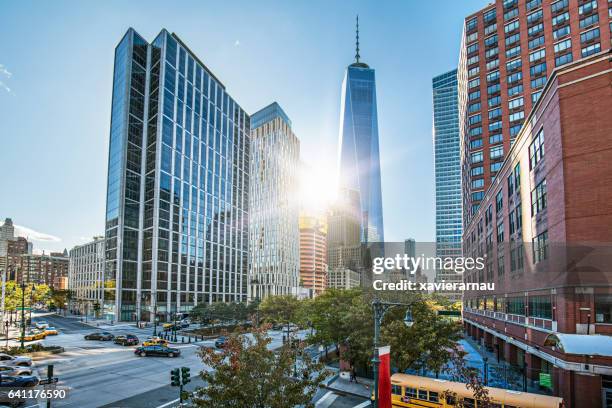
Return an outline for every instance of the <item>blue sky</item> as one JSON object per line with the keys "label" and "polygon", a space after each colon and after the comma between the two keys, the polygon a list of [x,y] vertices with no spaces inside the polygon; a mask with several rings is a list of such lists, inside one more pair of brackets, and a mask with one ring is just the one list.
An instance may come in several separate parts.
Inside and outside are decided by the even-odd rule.
{"label": "blue sky", "polygon": [[484,0],[444,1],[214,1],[108,1],[88,2],[76,1],[35,2],[3,1],[0,27],[0,218],[11,217],[16,224],[29,229],[25,234],[35,239],[34,248],[52,250],[68,248],[103,233],[111,91],[114,47],[130,25],[150,41],[163,27],[178,34],[217,76],[246,111],[252,113],[276,99],[291,118],[296,135],[301,139],[302,159],[312,167],[333,168],[336,163],[341,84],[345,67],[354,60],[354,15],[360,14],[361,59],[376,69],[385,233],[388,242],[414,236],[419,242],[435,240],[434,185],[432,144],[431,77],[456,67],[463,17],[487,5]]}

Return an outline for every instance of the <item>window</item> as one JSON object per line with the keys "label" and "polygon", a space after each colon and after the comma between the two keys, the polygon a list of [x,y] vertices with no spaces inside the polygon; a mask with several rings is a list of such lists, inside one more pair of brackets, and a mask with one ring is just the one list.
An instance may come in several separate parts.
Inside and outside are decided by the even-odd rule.
{"label": "window", "polygon": [[513,44],[519,41],[520,39],[520,33],[517,33],[505,38],[505,45],[508,46]]}
{"label": "window", "polygon": [[470,31],[476,28],[477,26],[477,18],[474,18],[470,20],[466,23],[466,30],[469,31]]}
{"label": "window", "polygon": [[492,163],[490,166],[490,172],[492,173],[496,173],[501,167],[503,163],[501,162],[495,162],[497,163]]}
{"label": "window", "polygon": [[509,20],[513,18],[518,16],[518,8],[515,8],[505,13],[504,14],[504,20]]}
{"label": "window", "polygon": [[569,34],[570,34],[570,25],[566,25],[568,26],[565,26],[553,31],[553,39],[556,40],[561,38]]}
{"label": "window", "polygon": [[541,94],[541,91],[537,91],[537,92],[532,93],[531,97],[532,101],[532,104],[534,104],[538,101]]}
{"label": "window", "polygon": [[607,294],[603,295],[594,295],[595,311],[595,323],[612,323],[612,295]]}
{"label": "window", "polygon": [[475,189],[483,188],[484,186],[484,179],[475,179],[477,180],[472,180],[472,188]]}
{"label": "window", "polygon": [[518,29],[519,27],[519,22],[520,21],[516,20],[504,26],[504,31],[506,34]]}
{"label": "window", "polygon": [[509,109],[515,109],[523,106],[524,104],[524,98],[522,97],[520,97],[509,101],[508,104]]}
{"label": "window", "polygon": [[469,118],[469,124],[472,125],[476,124],[481,122],[481,114],[476,114],[478,115],[474,115],[470,117]]}
{"label": "window", "polygon": [[471,57],[470,57],[467,62],[468,65],[472,65],[478,63],[479,61],[479,55],[475,55]]}
{"label": "window", "polygon": [[579,6],[579,15],[587,14],[597,9],[597,2],[596,0],[592,0],[592,1],[586,3]]}
{"label": "window", "polygon": [[504,225],[502,220],[497,226],[497,242],[500,243],[504,241]]}
{"label": "window", "polygon": [[401,397],[402,393],[401,390],[401,386],[399,385],[392,384],[392,394],[396,395],[400,395]]}
{"label": "window", "polygon": [[477,139],[470,141],[470,149],[474,149],[482,147],[482,139],[478,138],[480,139]]}
{"label": "window", "polygon": [[555,44],[554,47],[554,52],[557,53],[561,52],[567,49],[571,48],[571,38],[570,40],[569,38],[565,40]]}
{"label": "window", "polygon": [[531,66],[530,69],[530,73],[531,77],[534,77],[546,72],[546,63],[544,62]]}
{"label": "window", "polygon": [[501,97],[499,96],[494,96],[496,97],[489,98],[488,101],[488,107],[490,108],[501,104]]}
{"label": "window", "polygon": [[512,122],[524,119],[524,111],[517,111],[519,112],[512,113],[509,117],[509,121]]}
{"label": "window", "polygon": [[590,45],[581,49],[581,51],[582,57],[586,57],[593,54],[600,52],[601,48],[600,43],[597,43]]}
{"label": "window", "polygon": [[488,62],[487,61],[486,68],[487,70],[491,70],[499,67],[499,59],[494,59],[496,60],[492,60]]}
{"label": "window", "polygon": [[593,14],[591,15],[580,20],[580,21],[579,25],[581,29],[591,26],[599,22],[599,15],[597,14]]}
{"label": "window", "polygon": [[497,34],[485,38],[484,42],[487,47],[493,46],[497,44],[498,40],[498,38]]}
{"label": "window", "polygon": [[476,127],[469,130],[469,132],[468,132],[470,137],[477,136],[482,134],[482,127],[478,126],[480,127]]}
{"label": "window", "polygon": [[516,245],[511,248],[510,253],[510,267],[511,271],[522,269],[524,264],[523,244],[520,240]]}
{"label": "window", "polygon": [[509,213],[509,231],[510,235],[514,234],[516,230],[515,214],[513,211]]}
{"label": "window", "polygon": [[439,402],[439,395],[437,392],[429,391],[429,399],[427,399],[431,402]]}
{"label": "window", "polygon": [[518,85],[510,88],[508,88],[508,95],[509,97],[522,93],[523,89],[522,83]]}
{"label": "window", "polygon": [[580,35],[581,43],[584,43],[600,37],[600,32],[599,28],[595,28],[595,29],[585,32]]}
{"label": "window", "polygon": [[548,251],[548,232],[546,231],[536,236],[533,240],[533,251],[534,265],[541,261],[547,259]]}
{"label": "window", "polygon": [[491,135],[489,138],[489,144],[494,144],[499,143],[503,141],[503,136],[500,132],[499,134]]}
{"label": "window", "polygon": [[469,93],[469,99],[470,101],[479,99],[480,97],[480,90]]}
{"label": "window", "polygon": [[522,72],[519,71],[508,76],[507,78],[507,82],[510,83],[514,83],[522,79]]}
{"label": "window", "polygon": [[494,160],[495,159],[502,158],[504,153],[503,150],[503,146],[498,146],[490,148],[490,159]]}
{"label": "window", "polygon": [[488,59],[497,55],[498,55],[499,51],[499,49],[500,48],[496,47],[494,48],[493,48],[486,50],[485,55],[486,58]]}
{"label": "window", "polygon": [[488,118],[490,119],[494,119],[500,117],[502,113],[502,109],[501,108],[497,108],[488,112]]}
{"label": "window", "polygon": [[471,174],[472,176],[476,176],[484,174],[484,171],[482,166],[478,166],[471,169]]}
{"label": "window", "polygon": [[507,59],[512,58],[520,54],[520,49],[521,51],[520,45],[506,50],[506,57],[509,58]]}
{"label": "window", "polygon": [[427,400],[427,390],[423,390],[419,389],[418,392],[418,399],[425,400]]}
{"label": "window", "polygon": [[476,152],[471,154],[471,163],[478,163],[483,161],[483,153],[482,151],[480,152]]}
{"label": "window", "polygon": [[470,105],[468,110],[470,114],[471,113],[479,111],[481,107],[481,103],[479,102],[475,103],[474,103]]}
{"label": "window", "polygon": [[541,9],[537,11],[532,13],[527,16],[527,21],[529,25],[539,20],[543,17],[543,12]]}
{"label": "window", "polygon": [[480,85],[480,81],[479,77],[468,82],[468,86],[470,89],[476,87]]}
{"label": "window", "polygon": [[546,81],[546,76],[542,76],[531,81],[531,87],[533,88],[537,88],[542,87],[545,85]]}
{"label": "window", "polygon": [[537,37],[529,41],[528,46],[529,50],[530,49],[538,48],[540,46],[544,45],[545,39],[543,35],[538,37]]}
{"label": "window", "polygon": [[472,193],[472,201],[480,201],[484,197],[484,193],[483,191],[480,191]]}
{"label": "window", "polygon": [[487,74],[486,78],[487,80],[487,82],[492,82],[499,79],[499,72],[498,70]]}
{"label": "window", "polygon": [[544,210],[547,206],[547,196],[546,179],[541,181],[531,193],[532,217]]}
{"label": "window", "polygon": [[529,297],[528,308],[529,316],[546,319],[552,319],[552,307],[551,300],[550,296],[545,295],[543,296],[533,296]]}
{"label": "window", "polygon": [[514,177],[512,173],[507,177],[508,198],[509,197],[510,199],[514,193]]}
{"label": "window", "polygon": [[568,0],[560,0],[556,2],[551,4],[551,11],[554,13],[559,11],[562,10],[568,6]]}
{"label": "window", "polygon": [[489,205],[485,213],[485,224],[488,225],[492,222],[492,205]]}
{"label": "window", "polygon": [[510,134],[511,138],[515,137],[519,132],[522,127],[522,123],[518,124],[517,124],[510,127]]}
{"label": "window", "polygon": [[540,23],[528,28],[528,36],[532,36],[537,34],[543,31],[544,27],[543,23]]}
{"label": "window", "polygon": [[406,387],[405,390],[405,396],[409,398],[416,398],[417,396],[417,390],[414,388]]}
{"label": "window", "polygon": [[499,213],[503,208],[503,192],[501,189],[496,195],[496,213]]}
{"label": "window", "polygon": [[572,53],[570,52],[563,55],[559,56],[555,58],[555,65],[556,67],[572,62]]}
{"label": "window", "polygon": [[[521,229],[522,227],[522,204],[519,202],[515,208],[516,220],[516,225],[517,230]],[[517,189],[518,191],[518,186]]]}
{"label": "window", "polygon": [[492,85],[487,88],[487,94],[490,95],[494,94],[500,91],[501,88],[499,82],[498,84]]}
{"label": "window", "polygon": [[509,71],[513,71],[516,69],[517,69],[521,68],[522,64],[522,60],[521,59],[518,59],[511,61],[506,64],[506,70]]}
{"label": "window", "polygon": [[563,23],[569,20],[569,12],[566,12],[553,17],[552,22],[553,26]]}
{"label": "window", "polygon": [[466,41],[468,44],[473,42],[477,40],[478,36],[478,32],[475,32],[468,35]]}
{"label": "window", "polygon": [[535,137],[529,147],[530,169],[533,169],[542,159],[544,155],[544,138],[543,129],[541,129]]}
{"label": "window", "polygon": [[515,183],[516,190],[518,193],[521,184],[520,181],[520,162],[515,165],[513,172],[515,180],[514,185]]}
{"label": "window", "polygon": [[534,62],[542,59],[545,58],[546,53],[544,48],[539,50],[538,50],[529,54],[529,60],[530,62]]}
{"label": "window", "polygon": [[478,43],[476,43],[469,45],[467,48],[467,53],[470,54],[474,52],[477,52],[479,47],[478,48]]}
{"label": "window", "polygon": [[497,31],[497,24],[495,23],[491,25],[489,25],[486,27],[485,28],[485,35],[488,35],[492,33]]}
{"label": "window", "polygon": [[470,78],[479,74],[480,67],[478,66],[475,67],[470,69],[469,69],[468,73],[468,77],[470,77]]}
{"label": "window", "polygon": [[491,21],[496,19],[496,12],[495,8],[494,8],[484,13],[483,18],[484,21],[487,22]]}
{"label": "window", "polygon": [[532,0],[528,2],[527,2],[526,6],[527,10],[531,10],[535,8],[540,7],[542,3],[542,0]]}
{"label": "window", "polygon": [[524,297],[508,297],[506,307],[507,313],[512,314],[524,316],[525,312],[525,302]]}

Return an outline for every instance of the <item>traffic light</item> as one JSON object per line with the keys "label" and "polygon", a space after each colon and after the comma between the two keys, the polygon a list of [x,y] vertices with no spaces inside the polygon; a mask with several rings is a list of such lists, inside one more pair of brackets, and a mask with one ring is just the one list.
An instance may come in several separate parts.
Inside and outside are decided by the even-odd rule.
{"label": "traffic light", "polygon": [[182,384],[184,385],[190,382],[190,368],[186,367],[182,367],[181,369],[182,379]]}
{"label": "traffic light", "polygon": [[181,386],[180,371],[177,367],[177,369],[172,369],[171,372],[171,385],[174,386]]}

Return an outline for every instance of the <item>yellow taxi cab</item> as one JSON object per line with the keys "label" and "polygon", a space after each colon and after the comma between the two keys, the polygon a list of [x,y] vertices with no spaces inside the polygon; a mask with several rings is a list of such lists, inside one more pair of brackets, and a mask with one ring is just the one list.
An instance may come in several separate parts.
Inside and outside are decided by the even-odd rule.
{"label": "yellow taxi cab", "polygon": [[56,328],[52,327],[48,327],[44,329],[44,334],[47,335],[58,335],[58,332]]}
{"label": "yellow taxi cab", "polygon": [[24,342],[25,341],[32,341],[44,339],[46,337],[46,333],[45,332],[33,331],[29,331],[28,333],[27,331],[23,337]]}
{"label": "yellow taxi cab", "polygon": [[169,343],[167,340],[157,337],[152,337],[142,342],[142,346],[146,347],[147,346],[153,346],[158,345],[165,346],[167,347]]}

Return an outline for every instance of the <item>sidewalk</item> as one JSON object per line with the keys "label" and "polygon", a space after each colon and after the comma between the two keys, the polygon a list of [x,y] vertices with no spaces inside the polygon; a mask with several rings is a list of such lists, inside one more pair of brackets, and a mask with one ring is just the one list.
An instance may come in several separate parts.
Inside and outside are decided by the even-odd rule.
{"label": "sidewalk", "polygon": [[357,382],[351,382],[347,379],[340,375],[339,375],[326,384],[324,387],[330,390],[359,397],[361,397],[369,399],[371,395],[372,381],[373,380],[360,377],[357,378]]}

